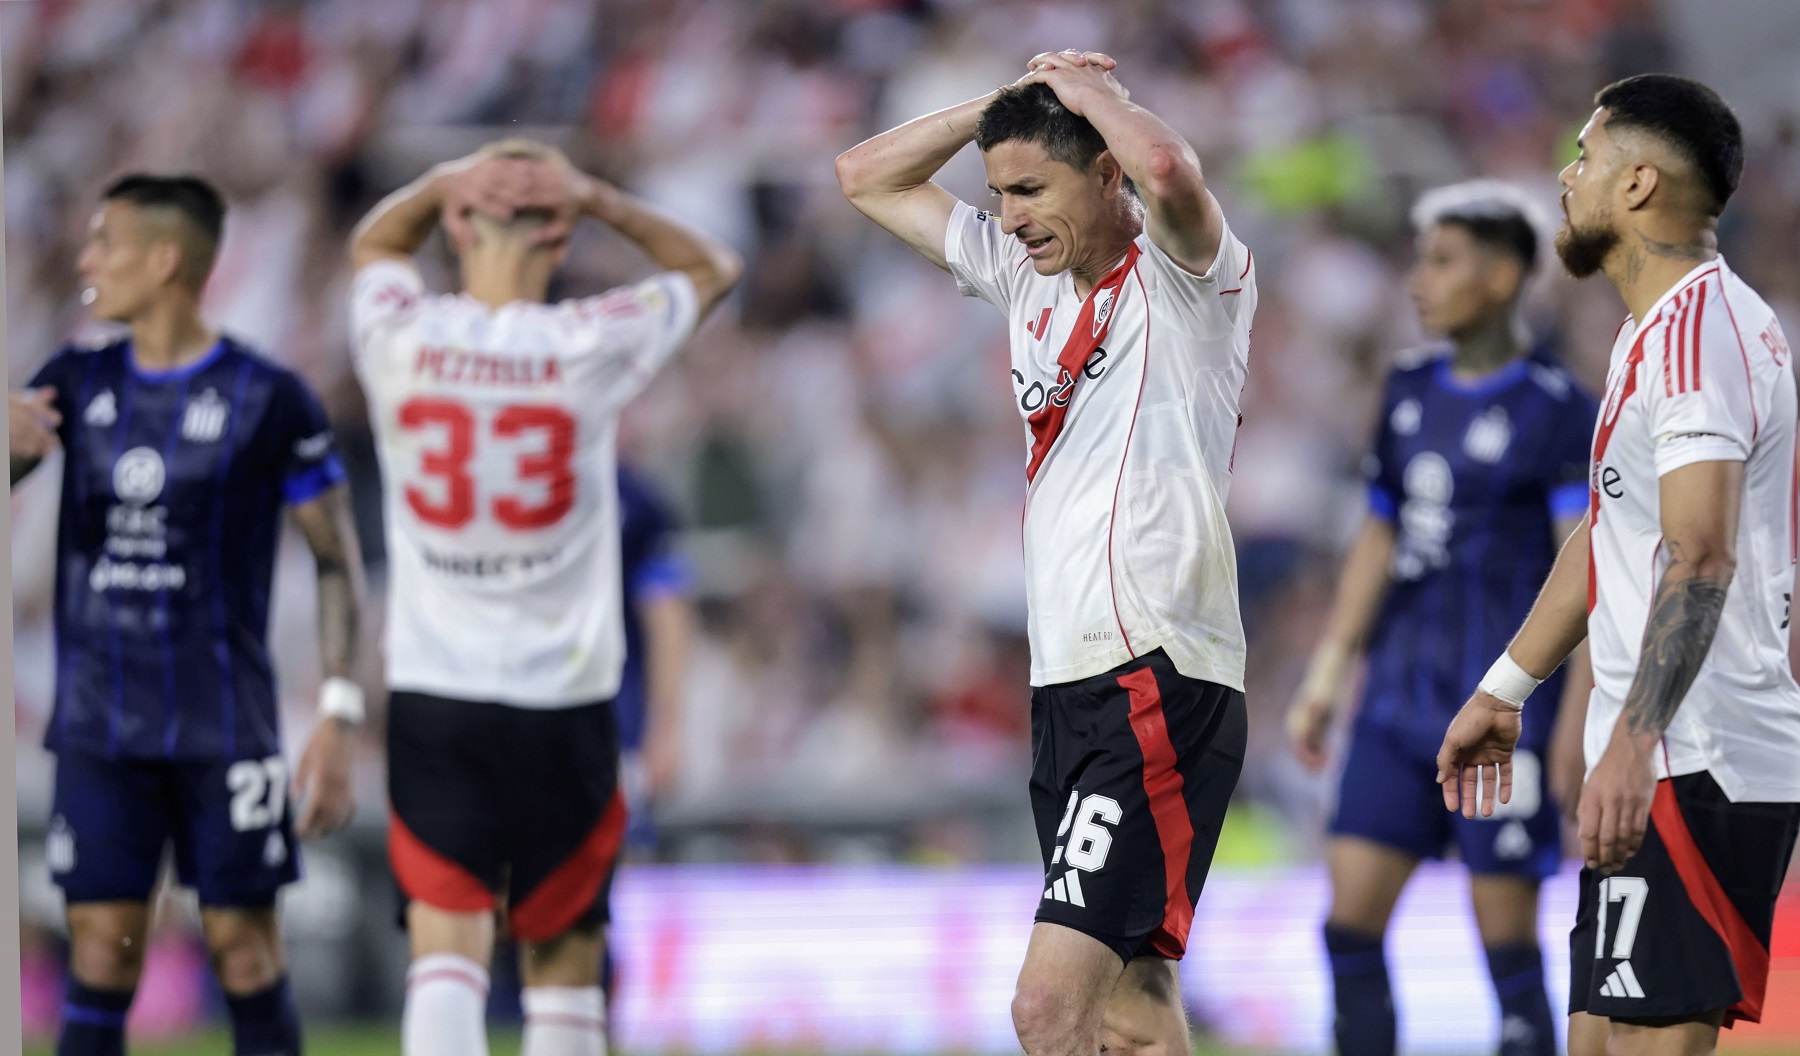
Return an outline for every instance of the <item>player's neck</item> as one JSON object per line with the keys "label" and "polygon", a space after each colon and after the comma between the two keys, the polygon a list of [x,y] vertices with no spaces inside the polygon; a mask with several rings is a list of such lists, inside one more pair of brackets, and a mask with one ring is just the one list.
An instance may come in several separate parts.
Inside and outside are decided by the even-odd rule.
{"label": "player's neck", "polygon": [[1651,225],[1646,229],[1628,231],[1606,260],[1604,270],[1617,289],[1636,323],[1641,326],[1656,303],[1694,269],[1718,256],[1717,240],[1713,221],[1709,220],[1698,228]]}
{"label": "player's neck", "polygon": [[1090,294],[1098,283],[1117,267],[1126,254],[1132,242],[1142,230],[1139,226],[1120,226],[1106,232],[1095,243],[1096,249],[1084,260],[1070,268],[1077,296],[1084,298]]}
{"label": "player's neck", "polygon": [[1509,311],[1493,314],[1478,321],[1465,330],[1452,336],[1454,349],[1451,360],[1452,375],[1460,382],[1478,379],[1504,367],[1519,357],[1526,348],[1525,336],[1515,315]]}
{"label": "player's neck", "polygon": [[186,297],[158,303],[130,322],[133,361],[140,367],[152,371],[173,370],[197,361],[208,354],[218,339],[217,333],[208,327],[201,318],[195,300]]}
{"label": "player's neck", "polygon": [[521,273],[531,269],[473,267],[465,266],[463,273],[463,293],[494,310],[515,302],[542,303],[548,296],[549,274],[547,270],[542,274]]}

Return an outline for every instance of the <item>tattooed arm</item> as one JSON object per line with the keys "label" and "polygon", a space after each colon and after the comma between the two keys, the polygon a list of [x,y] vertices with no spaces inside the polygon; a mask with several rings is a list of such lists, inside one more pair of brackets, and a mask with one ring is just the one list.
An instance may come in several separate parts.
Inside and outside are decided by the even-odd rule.
{"label": "tattooed arm", "polygon": [[1660,481],[1660,516],[1668,564],[1658,584],[1643,639],[1638,670],[1607,748],[1589,776],[1577,812],[1585,863],[1606,872],[1616,871],[1637,851],[1643,840],[1656,783],[1655,752],[1711,648],[1735,568],[1735,546],[1743,484],[1743,463],[1728,461],[1694,463],[1667,473]]}

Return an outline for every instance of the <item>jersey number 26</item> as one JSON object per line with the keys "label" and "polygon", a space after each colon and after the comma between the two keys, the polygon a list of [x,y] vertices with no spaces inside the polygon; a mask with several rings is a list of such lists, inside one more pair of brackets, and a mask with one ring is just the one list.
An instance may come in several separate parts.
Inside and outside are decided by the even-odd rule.
{"label": "jersey number 26", "polygon": [[[488,436],[495,440],[516,439],[537,433],[544,437],[541,448],[518,455],[516,478],[522,482],[541,482],[542,496],[538,502],[515,495],[496,495],[490,502],[493,518],[508,529],[524,531],[546,528],[560,521],[574,505],[576,479],[572,463],[576,447],[576,423],[570,415],[556,406],[517,404],[500,408],[491,419]],[[469,524],[476,512],[476,480],[469,470],[478,443],[476,414],[467,406],[452,399],[419,396],[400,405],[397,421],[405,431],[441,428],[442,446],[424,451],[419,464],[420,472],[439,481],[434,493],[409,482],[403,490],[407,503],[423,523],[453,531]]]}

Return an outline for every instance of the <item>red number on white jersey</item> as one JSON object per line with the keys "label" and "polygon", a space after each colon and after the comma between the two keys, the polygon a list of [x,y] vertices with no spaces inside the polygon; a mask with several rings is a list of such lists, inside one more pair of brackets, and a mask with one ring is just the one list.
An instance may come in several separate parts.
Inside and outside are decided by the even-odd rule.
{"label": "red number on white jersey", "polygon": [[[564,410],[550,405],[511,405],[501,408],[492,422],[491,437],[509,440],[537,433],[544,437],[543,448],[518,455],[517,480],[542,482],[545,492],[541,502],[514,495],[495,496],[490,505],[496,522],[518,531],[544,529],[557,523],[574,507],[576,482],[572,461],[576,448],[576,421]],[[476,449],[476,425],[474,411],[455,400],[418,396],[399,407],[399,425],[408,431],[441,426],[444,446],[424,452],[419,465],[421,473],[441,481],[437,497],[410,482],[403,491],[410,507],[423,523],[449,530],[462,528],[475,516],[475,482],[468,469]]]}

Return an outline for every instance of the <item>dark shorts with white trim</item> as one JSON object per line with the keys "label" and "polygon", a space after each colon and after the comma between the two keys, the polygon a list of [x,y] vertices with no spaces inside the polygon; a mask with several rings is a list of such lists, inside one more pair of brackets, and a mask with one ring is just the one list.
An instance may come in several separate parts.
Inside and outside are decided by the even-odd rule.
{"label": "dark shorts with white trim", "polygon": [[1621,870],[1607,877],[1586,868],[1581,873],[1577,921],[1571,933],[1571,1010],[1628,1022],[1686,1017],[1725,1010],[1724,1023],[1760,1021],[1770,965],[1769,945],[1776,903],[1800,829],[1800,803],[1731,802],[1708,773],[1702,772],[1659,781],[1643,845]]}
{"label": "dark shorts with white trim", "polygon": [[595,928],[607,922],[610,887],[626,825],[626,806],[618,789],[619,745],[611,702],[542,710],[395,690],[388,707],[389,857],[403,898],[451,912],[492,912],[504,907],[510,935],[524,942],[548,941],[576,928]]}
{"label": "dark shorts with white trim", "polygon": [[1100,940],[1126,961],[1138,956],[1183,957],[1193,916],[1244,759],[1247,733],[1246,702],[1242,691],[1181,675],[1160,648],[1097,677],[1034,689],[1032,697],[1033,773],[1030,784],[1031,803],[1047,876],[1035,920],[1065,926]]}

